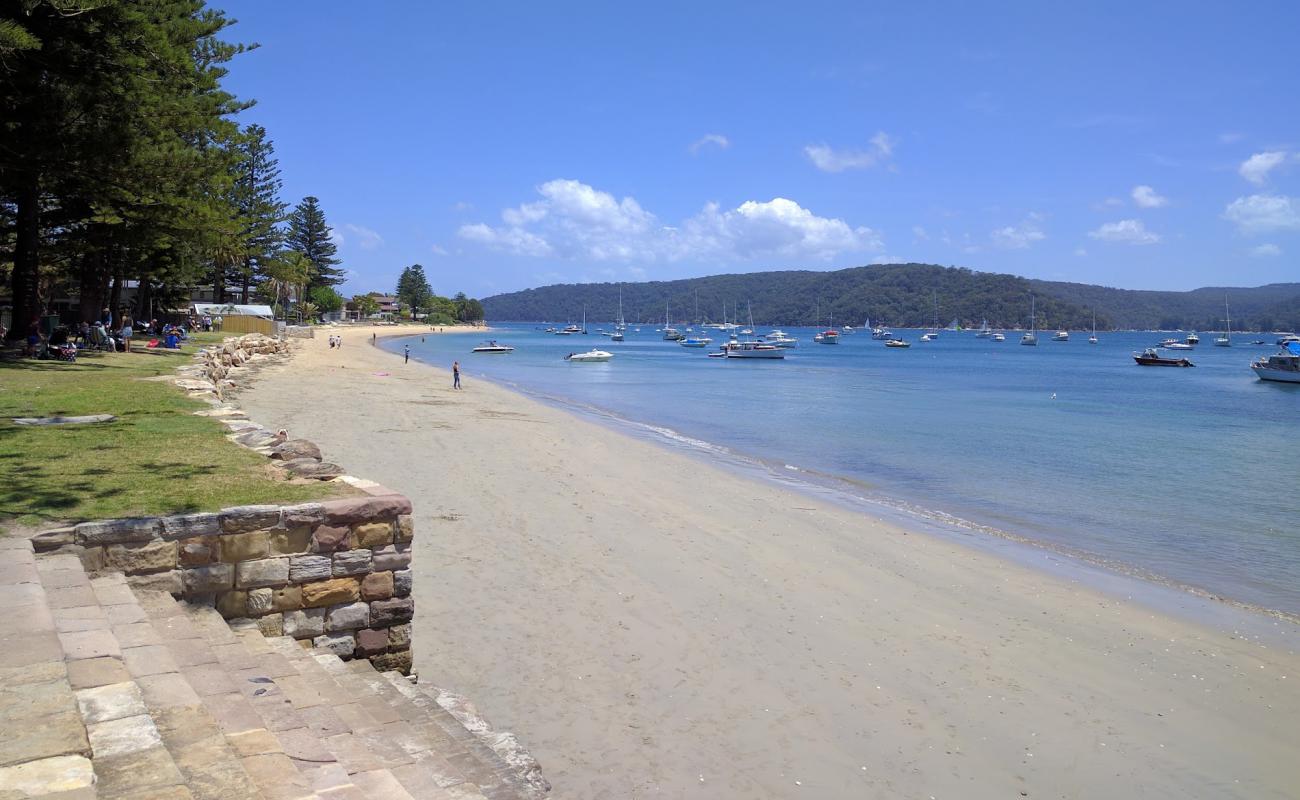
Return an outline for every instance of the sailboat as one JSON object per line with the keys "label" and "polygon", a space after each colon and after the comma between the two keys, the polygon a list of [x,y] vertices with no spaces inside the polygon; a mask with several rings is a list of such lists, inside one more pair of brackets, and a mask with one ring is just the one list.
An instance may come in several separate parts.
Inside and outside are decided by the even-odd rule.
{"label": "sailboat", "polygon": [[624,333],[627,327],[624,320],[622,304],[621,287],[620,285],[619,296],[619,309],[618,320],[613,333],[610,338],[614,342],[620,342],[624,341]]}
{"label": "sailboat", "polygon": [[1096,344],[1099,342],[1098,338],[1096,334],[1096,328],[1095,309],[1092,314],[1092,333],[1088,340],[1089,344]]}
{"label": "sailboat", "polygon": [[821,344],[830,345],[835,345],[839,344],[840,333],[833,325],[833,313],[829,315],[829,324],[827,329],[814,336],[814,341]]}
{"label": "sailboat", "polygon": [[1213,345],[1220,347],[1231,347],[1231,327],[1227,296],[1225,295],[1225,317],[1226,329],[1224,335],[1216,338]]}
{"label": "sailboat", "polygon": [[679,341],[686,337],[670,325],[669,303],[666,300],[665,309],[665,325],[663,329],[663,341]]}
{"label": "sailboat", "polygon": [[1036,321],[1035,298],[1031,293],[1031,330],[1022,335],[1020,345],[1037,346],[1036,325]]}
{"label": "sailboat", "polygon": [[933,294],[934,315],[933,326],[922,336],[920,340],[926,342],[936,340],[939,336],[939,319],[937,301],[937,290]]}
{"label": "sailboat", "polygon": [[981,326],[975,334],[976,338],[990,338],[993,332],[988,325],[986,317],[982,322]]}

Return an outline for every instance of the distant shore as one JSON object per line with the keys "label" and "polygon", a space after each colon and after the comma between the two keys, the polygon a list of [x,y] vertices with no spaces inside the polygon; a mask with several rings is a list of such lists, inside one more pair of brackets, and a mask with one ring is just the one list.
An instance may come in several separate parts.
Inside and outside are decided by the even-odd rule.
{"label": "distant shore", "polygon": [[712,467],[478,380],[467,372],[464,391],[453,392],[447,365],[408,364],[380,348],[354,347],[355,336],[429,335],[409,326],[340,327],[345,347],[331,351],[322,337],[304,341],[289,364],[268,368],[240,400],[256,420],[316,440],[330,459],[412,496],[417,516],[416,664],[424,680],[469,696],[499,728],[516,731],[563,797],[898,797],[1131,796],[1146,792],[1193,797],[1285,797],[1299,779],[1290,729],[1300,714],[1300,660],[1295,653],[1165,615],[967,547]]}

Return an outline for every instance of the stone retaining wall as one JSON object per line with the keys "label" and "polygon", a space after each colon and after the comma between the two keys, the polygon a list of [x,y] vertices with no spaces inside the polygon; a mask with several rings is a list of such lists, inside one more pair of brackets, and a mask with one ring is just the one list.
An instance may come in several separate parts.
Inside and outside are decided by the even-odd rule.
{"label": "stone retaining wall", "polygon": [[265,635],[287,635],[330,651],[344,659],[367,658],[379,669],[409,673],[411,667],[412,573],[410,567],[413,526],[409,499],[370,483],[363,496],[289,506],[264,505],[231,507],[218,512],[89,522],[36,535],[32,542],[38,552],[68,547],[78,552],[88,570],[124,572],[135,583],[163,589],[190,602],[214,605],[226,619],[253,618]]}

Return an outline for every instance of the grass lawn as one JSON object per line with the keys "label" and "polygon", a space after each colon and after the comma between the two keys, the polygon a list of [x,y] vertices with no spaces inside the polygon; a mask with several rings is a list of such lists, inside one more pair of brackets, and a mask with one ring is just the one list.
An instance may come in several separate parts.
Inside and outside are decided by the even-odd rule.
{"label": "grass lawn", "polygon": [[[299,484],[286,482],[266,458],[224,439],[226,428],[213,419],[191,415],[207,405],[187,399],[171,382],[140,380],[171,373],[203,344],[220,340],[220,334],[199,335],[182,351],[80,354],[76,364],[15,358],[11,353],[0,358],[0,526],[47,527],[55,523],[136,515],[152,515],[216,509],[239,504],[299,502],[339,493],[335,487],[321,483]],[[119,419],[105,424],[33,427],[15,425],[10,418],[92,414],[111,413]]]}

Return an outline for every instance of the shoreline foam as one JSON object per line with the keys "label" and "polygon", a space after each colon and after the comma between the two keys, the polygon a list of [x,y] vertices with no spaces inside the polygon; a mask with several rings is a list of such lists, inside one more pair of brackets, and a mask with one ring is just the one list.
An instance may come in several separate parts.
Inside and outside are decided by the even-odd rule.
{"label": "shoreline foam", "polygon": [[1182,620],[954,541],[927,535],[674,453],[467,375],[466,392],[452,393],[449,379],[374,347],[327,351],[323,342],[307,342],[287,366],[268,370],[241,400],[258,417],[318,441],[331,458],[409,494],[425,537],[417,541],[417,666],[437,682],[474,697],[489,719],[520,734],[563,797],[874,796],[994,797],[1043,795],[1124,796],[1152,792],[1193,796],[1283,797],[1296,784],[1295,751],[1288,731],[1300,714],[1300,658],[1252,637]]}

